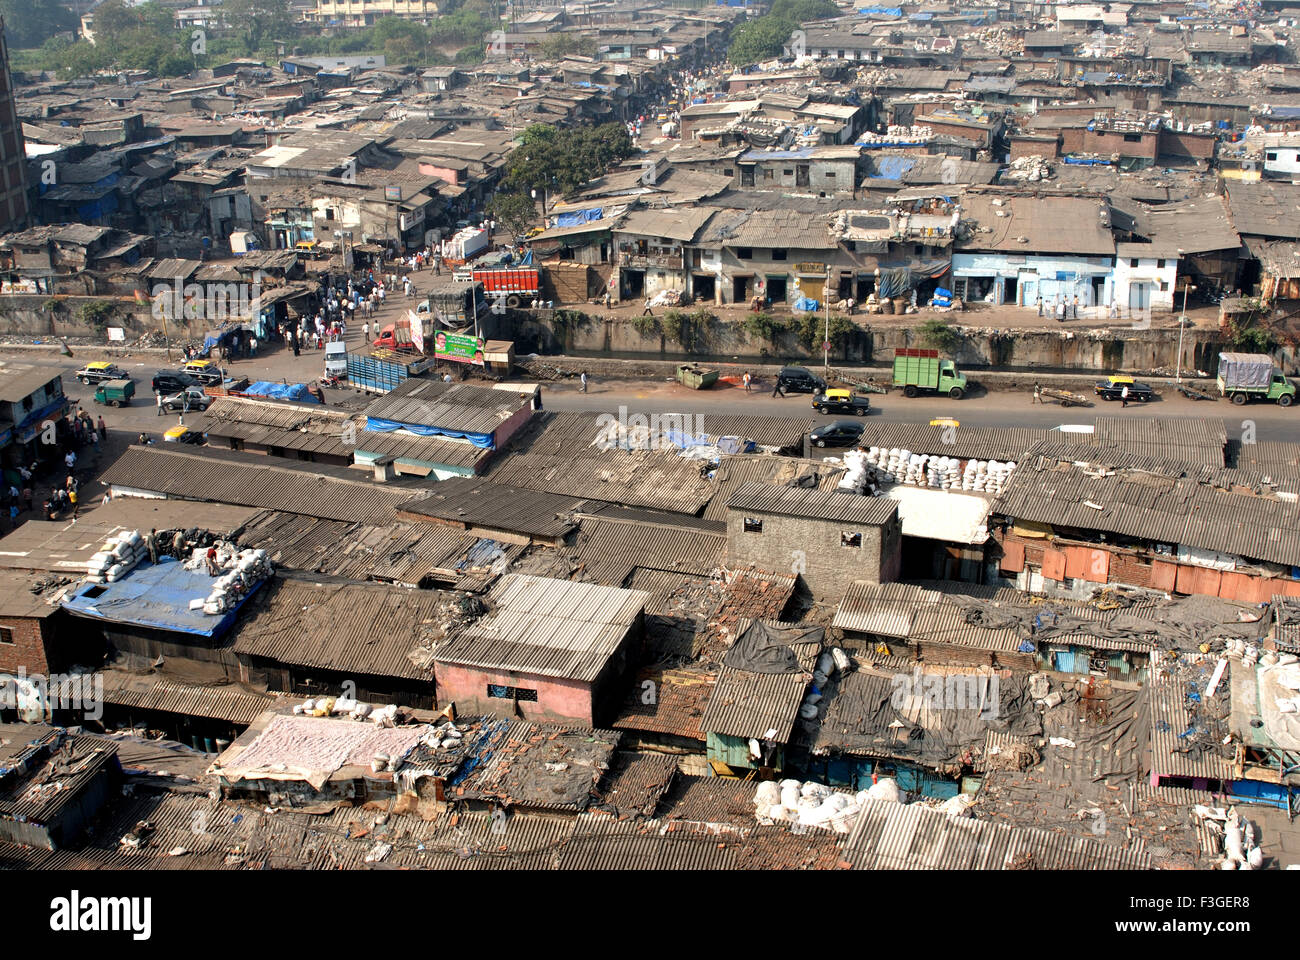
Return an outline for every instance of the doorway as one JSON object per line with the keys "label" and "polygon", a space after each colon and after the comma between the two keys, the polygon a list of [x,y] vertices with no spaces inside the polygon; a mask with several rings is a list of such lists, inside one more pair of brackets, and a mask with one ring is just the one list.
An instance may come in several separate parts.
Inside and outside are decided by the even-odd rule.
{"label": "doorway", "polygon": [[787,277],[783,275],[781,276],[769,276],[767,279],[767,297],[772,304],[783,303],[787,300]]}
{"label": "doorway", "polygon": [[716,293],[716,286],[715,279],[712,275],[702,274],[696,274],[692,276],[693,286],[693,295],[696,300],[714,301]]}
{"label": "doorway", "polygon": [[1130,284],[1129,307],[1133,310],[1147,310],[1150,306],[1151,283],[1144,282],[1134,282]]}
{"label": "doorway", "polygon": [[623,269],[620,273],[622,282],[621,299],[634,300],[642,298],[645,287],[645,270],[633,270]]}
{"label": "doorway", "polygon": [[732,300],[736,303],[747,303],[751,295],[750,288],[752,281],[752,277],[746,276],[737,276],[733,278],[733,293]]}

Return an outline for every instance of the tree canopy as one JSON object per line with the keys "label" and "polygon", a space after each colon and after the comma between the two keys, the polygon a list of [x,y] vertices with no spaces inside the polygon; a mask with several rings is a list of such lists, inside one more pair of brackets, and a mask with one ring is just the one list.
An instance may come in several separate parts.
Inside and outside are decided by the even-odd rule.
{"label": "tree canopy", "polygon": [[592,127],[565,129],[543,124],[535,124],[525,129],[520,136],[520,146],[511,155],[504,183],[507,190],[528,194],[532,189],[543,188],[553,191],[570,192],[583,184],[604,174],[613,163],[624,160],[632,154],[633,147],[625,126],[615,122]]}
{"label": "tree canopy", "polygon": [[8,44],[13,49],[33,48],[40,46],[58,33],[77,30],[80,21],[72,11],[55,0],[0,0],[0,15],[4,20]]}
{"label": "tree canopy", "polygon": [[535,203],[530,196],[516,192],[503,192],[495,195],[488,205],[488,210],[492,217],[505,227],[516,241],[523,237],[538,220],[538,213]]}
{"label": "tree canopy", "polygon": [[729,61],[736,66],[746,66],[780,56],[795,30],[803,23],[838,16],[838,8],[832,0],[775,0],[768,14],[743,24],[734,31],[727,55]]}

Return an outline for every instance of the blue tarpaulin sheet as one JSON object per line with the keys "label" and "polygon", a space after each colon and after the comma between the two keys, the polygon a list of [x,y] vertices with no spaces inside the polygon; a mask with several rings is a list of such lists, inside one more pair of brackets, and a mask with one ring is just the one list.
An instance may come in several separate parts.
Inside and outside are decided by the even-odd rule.
{"label": "blue tarpaulin sheet", "polygon": [[436,426],[411,424],[371,417],[367,417],[366,430],[386,433],[404,429],[416,435],[429,437],[436,436],[443,436],[454,439],[465,439],[477,447],[484,449],[495,449],[492,435],[488,434],[459,431]]}
{"label": "blue tarpaulin sheet", "polygon": [[1078,157],[1071,155],[1067,155],[1064,159],[1066,164],[1074,165],[1097,166],[1109,166],[1110,162],[1108,159],[1084,157]]}
{"label": "blue tarpaulin sheet", "polygon": [[209,596],[214,580],[201,568],[195,571],[186,570],[182,562],[163,556],[157,566],[145,561],[115,583],[83,585],[61,603],[72,613],[101,620],[211,637],[224,633],[234,621],[239,606],[261,586],[260,581],[224,615],[209,616],[198,610],[189,610],[190,600]]}
{"label": "blue tarpaulin sheet", "polygon": [[531,266],[533,263],[533,250],[530,248],[520,261],[519,266]]}
{"label": "blue tarpaulin sheet", "polygon": [[288,384],[265,381],[260,381],[252,384],[243,391],[246,395],[257,396],[263,396],[275,399],[289,400],[300,402],[319,403],[318,399],[309,392],[306,384]]}
{"label": "blue tarpaulin sheet", "polygon": [[897,7],[887,7],[869,6],[865,7],[857,8],[857,13],[863,15],[884,15],[896,17],[901,17],[903,13],[902,9]]}
{"label": "blue tarpaulin sheet", "polygon": [[864,149],[883,149],[900,148],[917,147],[926,145],[927,141],[911,141],[907,142],[899,141],[877,141],[871,142],[863,140],[864,141],[858,141],[856,145]]}
{"label": "blue tarpaulin sheet", "polygon": [[871,174],[872,178],[891,180],[899,180],[916,165],[917,158],[908,156],[884,156],[874,160],[875,173]]}
{"label": "blue tarpaulin sheet", "polygon": [[560,228],[578,226],[601,219],[603,215],[603,209],[598,207],[588,209],[563,213],[556,215],[555,227]]}
{"label": "blue tarpaulin sheet", "polygon": [[818,300],[806,297],[802,297],[794,302],[793,309],[803,311],[815,311],[820,308],[820,304]]}

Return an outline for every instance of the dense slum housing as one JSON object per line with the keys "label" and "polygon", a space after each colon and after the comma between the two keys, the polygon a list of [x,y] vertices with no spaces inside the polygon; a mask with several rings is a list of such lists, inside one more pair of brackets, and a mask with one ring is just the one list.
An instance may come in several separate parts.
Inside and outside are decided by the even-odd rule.
{"label": "dense slum housing", "polygon": [[[206,411],[207,447],[133,445],[100,476],[112,499],[79,520],[30,521],[0,541],[0,864],[9,867],[709,869],[1137,869],[1218,865],[1223,843],[1188,810],[1215,797],[1289,807],[1300,739],[1285,708],[1300,651],[1300,455],[1292,444],[1234,444],[1221,420],[1098,418],[1092,434],[866,422],[856,461],[801,458],[812,417],[708,414],[669,444],[596,414],[543,412],[533,392],[434,379],[398,354],[382,393],[332,405],[224,394]],[[1011,6],[867,8],[809,26],[777,62],[741,71],[712,69],[741,10],[596,3],[527,12],[476,63],[415,69],[372,56],[236,61],[180,80],[16,78],[34,220],[0,236],[3,296],[152,298],[157,284],[209,293],[235,281],[262,284],[260,308],[238,319],[260,334],[306,314],[313,274],[377,269],[480,218],[529,125],[631,124],[641,153],[570,191],[541,190],[542,229],[526,239],[543,303],[674,301],[790,308],[806,297],[883,316],[943,299],[1025,310],[1072,302],[1095,320],[1176,311],[1186,297],[1244,293],[1228,310],[1252,311],[1300,297],[1294,202],[1300,81],[1279,55],[1291,28],[1269,11],[1249,25],[1177,20],[1181,5],[1057,4],[1025,16]],[[9,365],[0,435],[7,462],[40,455],[35,427],[69,408],[60,383],[43,368]],[[441,280],[425,314],[460,323],[480,309],[478,280]],[[101,578],[104,547],[153,530],[165,554]],[[320,0],[315,20],[430,15],[424,3],[367,11]],[[90,683],[104,710],[90,721],[64,696]],[[222,332],[185,312],[167,318],[178,337]],[[546,56],[579,35],[596,38],[591,53]],[[240,587],[213,600],[216,582],[235,571]],[[1211,371],[1218,356],[1201,348],[1186,360]],[[53,158],[59,182],[41,181],[41,160]],[[868,466],[881,496],[860,495]]]}

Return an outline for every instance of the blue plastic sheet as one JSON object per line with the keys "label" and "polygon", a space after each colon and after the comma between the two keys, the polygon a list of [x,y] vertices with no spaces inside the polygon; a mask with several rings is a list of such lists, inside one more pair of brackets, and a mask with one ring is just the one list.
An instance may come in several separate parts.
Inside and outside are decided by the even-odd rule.
{"label": "blue plastic sheet", "polygon": [[461,431],[435,426],[405,423],[387,420],[381,418],[367,417],[366,430],[386,433],[403,429],[420,436],[443,436],[453,439],[464,439],[482,449],[495,449],[494,440],[491,434],[476,433]]}
{"label": "blue plastic sheet", "polygon": [[819,301],[808,297],[801,297],[793,303],[793,309],[801,311],[817,311],[820,307]]}
{"label": "blue plastic sheet", "polygon": [[288,384],[265,381],[260,381],[252,384],[243,391],[246,395],[267,397],[275,399],[289,400],[300,402],[316,403],[320,402],[308,389],[307,384]]}
{"label": "blue plastic sheet", "polygon": [[557,214],[555,218],[557,228],[564,228],[578,226],[601,219],[603,215],[603,209],[599,207]]}

